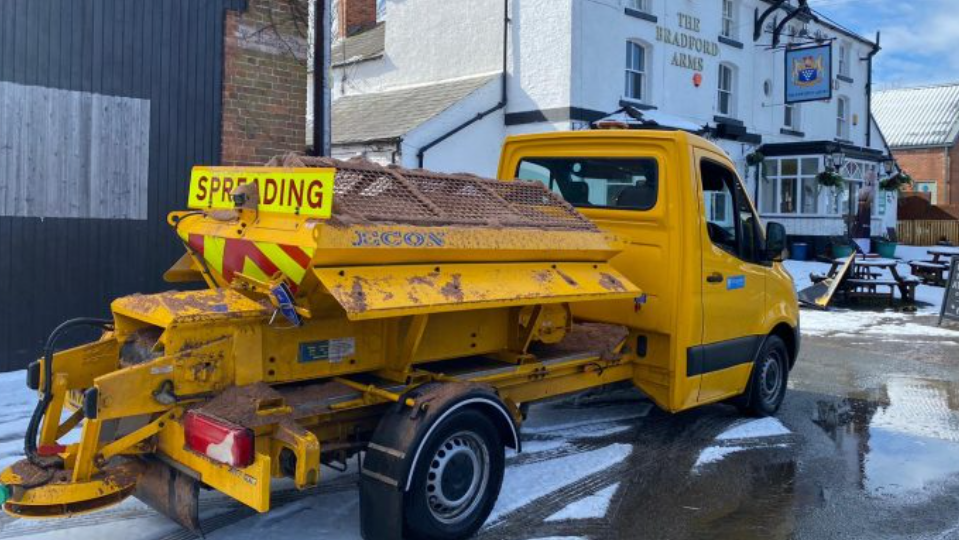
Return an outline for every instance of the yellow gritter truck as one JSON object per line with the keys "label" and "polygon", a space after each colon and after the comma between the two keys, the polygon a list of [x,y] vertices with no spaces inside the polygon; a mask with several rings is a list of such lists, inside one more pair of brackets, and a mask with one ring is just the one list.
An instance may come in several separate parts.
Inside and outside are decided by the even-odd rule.
{"label": "yellow gritter truck", "polygon": [[[206,283],[200,290],[123,297],[112,302],[112,319],[69,321],[53,332],[41,359],[28,368],[28,385],[41,396],[25,436],[26,458],[0,474],[5,512],[27,518],[53,518],[97,510],[134,495],[189,529],[198,530],[198,490],[215,489],[262,513],[270,510],[272,480],[289,477],[299,490],[321,482],[321,465],[337,467],[360,455],[361,530],[367,539],[457,539],[471,536],[489,516],[503,480],[505,447],[521,450],[519,430],[530,402],[628,380],[668,412],[729,400],[749,414],[771,415],[780,407],[799,348],[798,308],[792,282],[780,261],[786,237],[780,224],[762,226],[733,166],[719,147],[682,131],[611,129],[512,137],[504,145],[497,180],[297,156],[274,159],[266,168],[196,168],[191,178],[189,211],[171,213],[168,221],[187,252],[165,275],[168,281]],[[72,327],[91,325],[103,329],[98,341],[57,352],[56,340]],[[80,430],[78,443],[60,443],[72,430]]]}

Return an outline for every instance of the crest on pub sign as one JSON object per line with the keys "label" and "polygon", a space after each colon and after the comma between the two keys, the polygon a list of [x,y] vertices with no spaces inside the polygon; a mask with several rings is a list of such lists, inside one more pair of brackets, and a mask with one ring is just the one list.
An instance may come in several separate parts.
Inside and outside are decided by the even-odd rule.
{"label": "crest on pub sign", "polygon": [[792,75],[794,84],[804,87],[816,86],[822,82],[825,71],[823,53],[816,55],[810,55],[799,58],[793,59]]}
{"label": "crest on pub sign", "polygon": [[785,103],[797,103],[832,99],[832,43],[827,43],[811,47],[788,48],[785,53],[784,73],[785,91]]}

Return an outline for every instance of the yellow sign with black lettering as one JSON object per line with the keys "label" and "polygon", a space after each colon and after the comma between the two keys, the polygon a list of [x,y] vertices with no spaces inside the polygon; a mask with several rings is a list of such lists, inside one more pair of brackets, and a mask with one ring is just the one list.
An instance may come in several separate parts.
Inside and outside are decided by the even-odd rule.
{"label": "yellow sign with black lettering", "polygon": [[231,209],[236,206],[230,193],[241,185],[252,183],[258,185],[259,211],[300,215],[318,218],[330,218],[332,213],[333,189],[336,170],[331,168],[213,167],[197,167],[192,170],[188,206],[193,209]]}

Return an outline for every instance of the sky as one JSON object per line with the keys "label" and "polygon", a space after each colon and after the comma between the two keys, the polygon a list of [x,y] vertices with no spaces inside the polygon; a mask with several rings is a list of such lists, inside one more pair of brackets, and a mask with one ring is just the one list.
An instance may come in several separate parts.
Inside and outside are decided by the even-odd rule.
{"label": "sky", "polygon": [[809,0],[811,7],[843,25],[872,40],[878,30],[882,33],[881,42],[882,49],[876,60],[875,75],[878,88],[892,88],[959,81],[959,0]]}

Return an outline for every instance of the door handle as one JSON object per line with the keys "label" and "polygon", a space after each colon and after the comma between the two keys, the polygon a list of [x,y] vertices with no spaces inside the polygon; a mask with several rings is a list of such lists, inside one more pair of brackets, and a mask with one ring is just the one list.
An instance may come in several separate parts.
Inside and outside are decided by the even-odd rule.
{"label": "door handle", "polygon": [[715,284],[722,283],[725,277],[719,272],[714,272],[707,277],[707,282]]}

